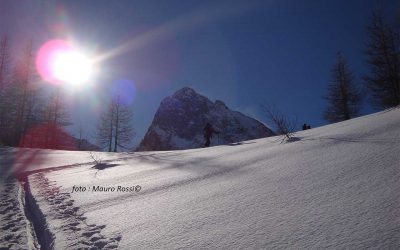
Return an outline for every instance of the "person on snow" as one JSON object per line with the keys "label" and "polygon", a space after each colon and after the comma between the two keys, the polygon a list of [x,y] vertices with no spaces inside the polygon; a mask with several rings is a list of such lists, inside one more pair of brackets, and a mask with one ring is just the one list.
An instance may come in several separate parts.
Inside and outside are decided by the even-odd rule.
{"label": "person on snow", "polygon": [[206,140],[205,145],[203,146],[208,147],[209,147],[211,142],[210,140],[211,140],[213,133],[218,134],[219,134],[219,132],[215,130],[211,124],[209,123],[208,122],[204,128],[204,137]]}
{"label": "person on snow", "polygon": [[307,130],[307,124],[303,124],[302,129],[303,130]]}

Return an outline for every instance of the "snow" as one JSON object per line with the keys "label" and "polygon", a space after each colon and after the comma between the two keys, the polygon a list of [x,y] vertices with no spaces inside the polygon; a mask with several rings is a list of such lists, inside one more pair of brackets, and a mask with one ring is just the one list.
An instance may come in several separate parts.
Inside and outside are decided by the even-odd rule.
{"label": "snow", "polygon": [[[201,248],[248,249],[394,249],[400,247],[400,109],[393,109],[347,121],[296,133],[294,141],[282,144],[280,138],[273,137],[208,148],[176,151],[130,153],[97,153],[97,158],[103,162],[96,165],[87,152],[77,152],[21,149],[3,150],[1,154],[8,167],[7,173],[19,170],[31,171],[27,179],[31,194],[45,221],[34,223],[48,228],[55,249],[81,248],[160,249],[197,249]],[[131,192],[93,192],[93,186],[110,187],[133,187]],[[30,165],[28,155],[39,154],[39,160]],[[85,187],[88,191],[71,193],[74,187]],[[1,237],[0,246],[7,246],[10,242]],[[0,227],[9,223],[2,218]],[[134,191],[138,184],[141,191]]]}
{"label": "snow", "polygon": [[35,245],[32,229],[29,221],[25,219],[26,217],[24,209],[23,199],[24,193],[18,181],[11,179],[5,179],[1,186],[0,213],[0,246],[9,249],[18,249],[25,248],[23,249],[31,248]]}

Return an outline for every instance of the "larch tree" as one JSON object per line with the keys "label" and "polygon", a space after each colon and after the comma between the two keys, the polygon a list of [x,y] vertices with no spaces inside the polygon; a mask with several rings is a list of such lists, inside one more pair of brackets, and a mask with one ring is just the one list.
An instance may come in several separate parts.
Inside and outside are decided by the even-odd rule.
{"label": "larch tree", "polygon": [[368,65],[370,69],[370,73],[364,77],[367,88],[371,95],[372,104],[376,107],[381,108],[387,108],[399,105],[400,103],[400,41],[399,32],[395,32],[395,30],[384,22],[384,21],[380,13],[373,13],[371,24],[368,27],[368,33],[369,39],[366,52]]}
{"label": "larch tree", "polygon": [[114,106],[112,102],[108,105],[108,106],[106,110],[101,114],[100,119],[97,125],[97,142],[100,147],[104,149],[107,148],[108,152],[112,152],[113,133],[114,123]]}
{"label": "larch tree", "polygon": [[10,118],[7,111],[9,106],[9,100],[6,95],[6,88],[8,87],[9,77],[9,72],[11,64],[10,55],[9,42],[7,34],[0,36],[0,145],[4,143],[5,136],[9,130],[10,126],[9,122]]}
{"label": "larch tree", "polygon": [[328,87],[328,93],[324,98],[327,102],[327,106],[323,114],[324,119],[330,122],[337,122],[347,120],[355,117],[359,115],[361,104],[361,94],[359,89],[354,83],[354,77],[342,55],[339,53],[337,57],[337,61],[335,65],[332,70],[332,80]]}
{"label": "larch tree", "polygon": [[119,97],[114,100],[115,110],[115,118],[114,125],[115,123],[114,134],[114,152],[118,152],[118,148],[127,149],[135,134],[132,123],[133,116],[133,112],[129,106],[122,103]]}
{"label": "larch tree", "polygon": [[50,100],[47,105],[42,116],[43,118],[44,127],[46,127],[45,134],[43,135],[45,139],[45,144],[47,148],[52,148],[56,149],[60,148],[64,148],[69,145],[62,145],[69,141],[65,138],[66,133],[60,131],[63,131],[65,127],[71,125],[69,113],[66,107],[63,99],[61,93],[60,87],[57,87],[54,92],[50,96]]}
{"label": "larch tree", "polygon": [[9,42],[7,34],[0,36],[0,91],[4,90],[8,77],[10,65],[10,55]]}
{"label": "larch tree", "polygon": [[10,110],[14,115],[13,127],[14,131],[13,145],[23,144],[23,135],[31,127],[40,122],[39,113],[39,109],[43,106],[40,104],[41,100],[39,94],[39,84],[37,80],[38,78],[34,69],[34,59],[32,43],[30,42],[24,50],[20,59],[15,66],[12,78],[12,87],[9,88],[10,96],[15,104],[12,110]]}
{"label": "larch tree", "polygon": [[109,152],[117,152],[120,148],[127,149],[135,134],[132,123],[133,113],[130,107],[122,102],[118,96],[113,98],[110,103],[106,110],[101,114],[100,120],[97,127],[97,140],[99,145],[103,148],[107,148]]}

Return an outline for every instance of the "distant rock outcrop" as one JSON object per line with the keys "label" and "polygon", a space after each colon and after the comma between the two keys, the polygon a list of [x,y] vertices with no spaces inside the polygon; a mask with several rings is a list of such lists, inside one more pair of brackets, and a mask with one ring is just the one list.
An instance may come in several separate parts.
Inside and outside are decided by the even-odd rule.
{"label": "distant rock outcrop", "polygon": [[239,112],[230,110],[222,101],[218,100],[213,103],[207,98],[197,93],[192,89],[188,87],[184,87],[171,96],[165,98],[161,103],[155,115],[151,125],[137,149],[139,151],[171,150],[197,148],[202,147],[205,141],[203,135],[203,129],[207,122],[210,122],[216,130],[220,131],[220,135],[215,135],[211,142],[211,146],[215,145],[232,143],[271,136],[275,134],[262,123]]}

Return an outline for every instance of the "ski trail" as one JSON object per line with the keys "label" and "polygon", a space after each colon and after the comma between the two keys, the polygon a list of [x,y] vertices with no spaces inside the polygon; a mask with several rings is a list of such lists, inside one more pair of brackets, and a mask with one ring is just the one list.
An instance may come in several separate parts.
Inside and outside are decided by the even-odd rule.
{"label": "ski trail", "polygon": [[[11,177],[0,180],[0,249],[117,249],[121,239],[120,235],[109,236],[101,231],[107,226],[103,225],[88,224],[83,213],[79,212],[79,207],[75,206],[74,202],[69,193],[60,192],[60,188],[53,182],[51,182],[45,177],[45,173],[41,172],[33,174],[20,176],[18,179]],[[62,238],[67,239],[68,245],[62,246],[58,244],[58,235]],[[62,235],[52,233],[60,231]],[[48,222],[56,222],[55,226]],[[33,188],[31,182],[35,183]]]}
{"label": "ski trail", "polygon": [[25,196],[25,208],[26,214],[28,219],[32,222],[35,233],[36,240],[40,245],[40,249],[53,249],[55,236],[51,232],[46,221],[46,218],[43,213],[40,209],[34,196],[32,195],[31,190],[27,176],[25,176],[19,181],[24,184]]}
{"label": "ski trail", "polygon": [[27,190],[25,190],[23,186],[19,183],[18,184],[18,191],[19,208],[21,212],[22,210],[26,223],[26,229],[28,240],[28,245],[30,249],[40,249],[40,246],[37,239],[34,225],[31,219],[33,218],[31,218],[28,206],[26,205],[27,201]]}
{"label": "ski trail", "polygon": [[[76,249],[80,248],[89,249],[116,249],[121,239],[121,235],[108,236],[101,232],[107,226],[103,225],[88,224],[83,213],[79,211],[81,209],[74,205],[74,201],[69,193],[61,192],[59,187],[55,183],[50,181],[46,178],[44,173],[37,173],[28,177],[33,194],[43,213],[47,216],[44,220],[53,222],[48,225],[50,231],[57,232],[55,235],[54,248],[57,249],[63,249],[67,248]],[[68,242],[68,246],[62,246],[57,243],[60,242]],[[67,240],[65,241],[57,241],[58,236],[59,237]]]}
{"label": "ski trail", "polygon": [[40,247],[37,242],[33,228],[33,226],[25,214],[25,193],[22,186],[15,178],[10,177],[2,180],[0,184],[1,188],[0,203],[0,249],[39,249]]}

